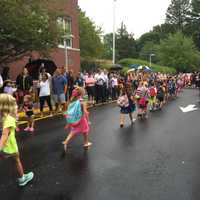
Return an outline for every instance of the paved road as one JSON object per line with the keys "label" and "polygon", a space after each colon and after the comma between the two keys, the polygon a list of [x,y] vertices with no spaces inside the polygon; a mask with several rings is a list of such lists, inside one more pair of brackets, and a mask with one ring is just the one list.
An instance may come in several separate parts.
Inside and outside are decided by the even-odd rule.
{"label": "paved road", "polygon": [[33,182],[23,189],[17,187],[12,176],[13,174],[10,161],[0,162],[0,199],[6,200],[108,200],[199,200],[200,198],[200,130],[200,110],[185,114],[182,113],[178,107],[197,102],[198,94],[196,90],[185,90],[177,100],[168,104],[163,111],[153,113],[147,121],[143,122],[137,121],[135,126],[129,126],[128,118],[126,127],[120,130],[118,122],[118,107],[111,105],[96,108],[91,111],[91,119],[92,123],[91,132],[91,138],[94,146],[86,153],[81,146],[82,138],[78,137],[71,143],[69,151],[66,157],[62,157],[62,149],[61,142],[65,135],[63,128],[64,122],[62,118],[51,119],[44,121],[37,122],[37,129],[35,135],[30,135],[21,132],[18,138],[24,164],[26,168],[34,171],[36,176]]}

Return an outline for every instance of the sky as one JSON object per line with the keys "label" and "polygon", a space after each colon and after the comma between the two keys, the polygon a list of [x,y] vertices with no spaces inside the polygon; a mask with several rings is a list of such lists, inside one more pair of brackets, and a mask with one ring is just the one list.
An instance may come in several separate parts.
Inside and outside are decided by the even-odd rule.
{"label": "sky", "polygon": [[[134,34],[135,38],[139,38],[142,34],[148,32],[152,30],[153,26],[164,23],[165,18],[165,14],[167,9],[171,2],[171,0],[116,0],[116,28],[119,28],[122,21],[123,21],[127,28],[128,32]],[[79,5],[82,10],[85,11],[87,16],[99,26],[103,29],[104,33],[109,33],[113,31],[113,4],[114,0],[79,0]]]}

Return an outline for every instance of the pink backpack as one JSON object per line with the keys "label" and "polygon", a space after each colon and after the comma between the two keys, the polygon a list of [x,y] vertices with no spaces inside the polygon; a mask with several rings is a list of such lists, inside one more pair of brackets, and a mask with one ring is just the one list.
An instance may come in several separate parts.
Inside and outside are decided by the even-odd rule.
{"label": "pink backpack", "polygon": [[139,105],[144,106],[146,106],[146,98],[143,96],[142,96],[139,101]]}

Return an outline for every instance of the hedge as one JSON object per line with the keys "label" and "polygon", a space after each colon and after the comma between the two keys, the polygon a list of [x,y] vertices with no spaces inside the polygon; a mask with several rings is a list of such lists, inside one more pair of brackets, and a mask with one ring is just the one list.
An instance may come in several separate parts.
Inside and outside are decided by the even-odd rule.
{"label": "hedge", "polygon": [[[85,58],[81,58],[81,67],[82,71],[86,70],[87,71],[94,71],[99,68],[105,69],[109,70],[112,66],[112,61],[110,60],[97,59]],[[116,63],[123,65],[123,69],[122,71],[124,74],[128,70],[130,65],[133,64],[137,64],[145,66],[149,66],[149,63],[146,61],[138,59],[126,58],[127,59],[123,59]],[[152,63],[152,67],[150,67],[154,70],[152,71],[164,73],[174,74],[176,73],[176,69],[171,67],[162,66],[157,64]]]}

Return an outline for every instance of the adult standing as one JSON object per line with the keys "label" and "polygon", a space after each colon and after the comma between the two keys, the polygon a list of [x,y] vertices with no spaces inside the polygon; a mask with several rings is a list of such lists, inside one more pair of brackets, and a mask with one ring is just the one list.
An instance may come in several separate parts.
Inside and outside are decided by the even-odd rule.
{"label": "adult standing", "polygon": [[69,100],[71,98],[72,92],[74,88],[74,81],[75,83],[74,79],[73,72],[74,71],[70,70],[67,77],[68,84],[68,88],[69,94],[68,92],[69,96]]}
{"label": "adult standing", "polygon": [[4,88],[6,83],[5,81],[10,79],[9,74],[9,72],[10,68],[8,67],[4,67],[1,75],[0,76],[0,90],[2,94],[4,92]]}
{"label": "adult standing", "polygon": [[42,80],[40,80],[39,85],[40,90],[39,92],[40,108],[41,115],[43,116],[43,109],[45,101],[46,101],[50,111],[51,116],[52,114],[52,106],[51,102],[50,89],[50,80],[47,74],[43,74],[42,76]]}
{"label": "adult standing", "polygon": [[96,75],[95,73],[96,86],[95,84],[96,92],[95,90],[96,94],[96,101],[97,105],[101,100],[101,103],[103,103],[103,98],[104,82],[104,77],[101,70],[100,69]]}
{"label": "adult standing", "polygon": [[86,90],[88,95],[88,99],[90,103],[95,104],[94,98],[95,96],[95,82],[96,82],[92,73],[88,73],[88,75],[85,79]]}
{"label": "adult standing", "polygon": [[10,68],[8,67],[4,67],[2,72],[1,76],[4,82],[5,81],[10,79],[9,72]]}
{"label": "adult standing", "polygon": [[4,92],[3,91],[3,80],[1,74],[0,76],[0,93]]}
{"label": "adult standing", "polygon": [[118,87],[118,80],[116,74],[114,74],[111,78],[110,82],[111,88],[111,94],[112,100],[116,100],[118,97],[118,91],[117,93]]}
{"label": "adult standing", "polygon": [[26,95],[30,94],[32,91],[33,86],[33,82],[32,78],[28,73],[28,72],[27,68],[24,68],[22,72],[22,73],[17,76],[16,83],[18,91],[19,99],[19,104],[22,105],[23,103],[23,97]]}
{"label": "adult standing", "polygon": [[108,83],[109,85],[108,81],[109,83],[108,74],[108,73],[105,69],[103,72],[102,70],[103,83],[104,81],[103,86],[103,95],[102,93],[103,97],[102,95],[103,102],[106,102],[109,98]]}
{"label": "adult standing", "polygon": [[52,78],[52,91],[56,107],[56,111],[58,111],[59,105],[62,105],[63,109],[64,111],[66,107],[66,100],[65,95],[67,91],[67,81],[66,77],[62,74],[62,69],[60,66],[55,72]]}
{"label": "adult standing", "polygon": [[75,82],[74,83],[75,86],[84,87],[85,86],[85,82],[83,77],[81,73],[79,72],[77,77],[76,78]]}
{"label": "adult standing", "polygon": [[47,74],[45,75],[47,75],[49,80],[51,80],[51,74],[47,72],[45,68],[43,62],[41,66],[39,69],[39,79],[41,82],[43,75]]}

